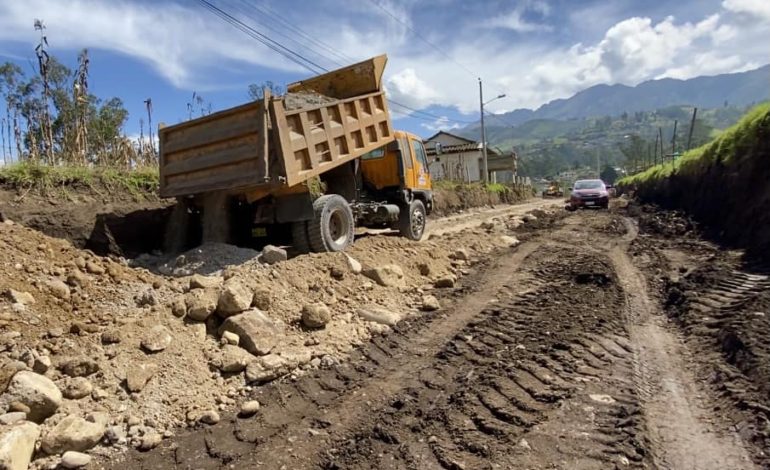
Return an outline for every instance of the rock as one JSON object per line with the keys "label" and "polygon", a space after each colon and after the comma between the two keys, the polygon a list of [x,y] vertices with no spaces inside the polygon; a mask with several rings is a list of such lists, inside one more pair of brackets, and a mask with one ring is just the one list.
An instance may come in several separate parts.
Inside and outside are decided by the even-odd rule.
{"label": "rock", "polygon": [[303,307],[301,318],[302,323],[305,327],[313,329],[323,328],[331,319],[331,313],[329,308],[323,303],[318,303],[314,304],[308,304]]}
{"label": "rock", "polygon": [[438,310],[441,308],[439,300],[435,296],[431,295],[426,295],[422,297],[421,309],[425,311],[433,311]]}
{"label": "rock", "polygon": [[245,375],[246,381],[250,383],[264,383],[275,379],[288,372],[286,359],[276,354],[268,354],[253,361],[248,364]]}
{"label": "rock", "polygon": [[164,326],[160,325],[156,325],[146,332],[141,340],[141,347],[146,351],[153,353],[159,352],[164,350],[171,344],[172,338],[170,331]]}
{"label": "rock", "polygon": [[158,368],[156,364],[152,363],[135,363],[130,365],[126,371],[126,385],[129,391],[133,393],[137,393],[142,391],[148,382],[154,375],[157,371]]}
{"label": "rock", "polygon": [[466,261],[470,260],[470,256],[467,250],[463,248],[460,248],[453,252],[450,256],[451,259],[458,260]]}
{"label": "rock", "polygon": [[225,345],[220,352],[218,356],[214,361],[217,368],[221,371],[227,373],[238,373],[244,371],[249,363],[254,360],[254,356],[245,350],[237,346],[229,345]]}
{"label": "rock", "polygon": [[62,391],[65,398],[72,399],[80,399],[90,395],[93,390],[93,386],[89,380],[84,377],[76,377],[67,381],[63,390]]}
{"label": "rock", "polygon": [[162,441],[162,435],[156,432],[148,432],[143,435],[140,441],[138,448],[141,451],[148,451],[158,446]]}
{"label": "rock", "polygon": [[189,286],[190,290],[197,289],[202,289],[217,288],[221,285],[223,281],[223,277],[213,276],[207,276],[196,274],[190,278],[189,282]]}
{"label": "rock", "polygon": [[110,426],[106,429],[105,436],[111,444],[125,444],[127,441],[127,434],[126,430],[123,426],[119,425],[113,425],[115,426]]}
{"label": "rock", "polygon": [[219,293],[218,289],[212,288],[196,289],[189,292],[185,297],[185,301],[187,308],[187,315],[191,320],[200,321],[205,321],[216,310],[219,299]]}
{"label": "rock", "polygon": [[40,434],[40,429],[37,424],[29,422],[23,422],[1,431],[0,438],[0,469],[7,470],[27,470],[31,461],[35,448],[35,444]]}
{"label": "rock", "polygon": [[430,275],[432,271],[430,265],[427,263],[419,263],[418,265],[418,269],[421,275],[424,276],[428,276]]}
{"label": "rock", "polygon": [[362,272],[363,268],[360,262],[358,261],[354,258],[347,254],[345,254],[346,260],[347,265],[351,272],[355,274],[359,274]]}
{"label": "rock", "polygon": [[260,403],[255,400],[250,400],[252,401],[247,401],[242,404],[239,412],[239,416],[244,417],[248,417],[252,416],[258,412],[260,408]]}
{"label": "rock", "polygon": [[70,327],[70,333],[79,335],[83,336],[87,334],[94,333],[100,331],[98,325],[80,322],[73,322]]}
{"label": "rock", "polygon": [[6,295],[12,303],[16,303],[24,305],[33,305],[36,301],[33,295],[27,292],[23,291],[17,291],[10,288],[6,293]]}
{"label": "rock", "polygon": [[535,214],[528,213],[523,216],[522,219],[525,222],[533,222],[538,220],[537,216],[533,215]]}
{"label": "rock", "polygon": [[396,312],[392,312],[383,308],[374,306],[376,307],[368,307],[357,310],[357,314],[366,321],[368,321],[390,326],[397,324],[401,319],[402,315]]}
{"label": "rock", "polygon": [[252,291],[236,278],[231,278],[225,282],[218,298],[218,302],[216,310],[219,315],[223,317],[230,316],[245,311],[251,306],[254,295]]}
{"label": "rock", "polygon": [[55,413],[62,402],[62,394],[58,387],[49,379],[33,372],[21,371],[14,375],[5,394],[0,397],[0,408],[4,402],[11,406],[15,401],[27,407],[27,419],[34,422],[39,423]]}
{"label": "rock", "polygon": [[219,329],[220,337],[226,330],[236,334],[240,337],[239,345],[254,355],[264,355],[269,353],[283,338],[283,332],[281,328],[262,311],[254,309],[237,315],[232,316],[226,319]]}
{"label": "rock", "polygon": [[101,275],[105,273],[106,271],[104,267],[100,264],[97,263],[93,261],[87,261],[85,264],[85,268],[89,273],[97,275]]}
{"label": "rock", "polygon": [[73,269],[68,275],[66,279],[67,284],[73,287],[85,287],[89,284],[89,280],[88,276],[78,269]]}
{"label": "rock", "polygon": [[272,245],[268,245],[263,248],[261,256],[263,261],[271,265],[287,260],[287,253],[284,249],[276,247]]}
{"label": "rock", "polygon": [[23,412],[27,416],[30,412],[30,407],[18,401],[13,401],[8,405],[9,412]]}
{"label": "rock", "polygon": [[71,295],[69,286],[62,281],[58,279],[52,279],[46,282],[46,286],[51,293],[56,297],[63,300],[69,300]]}
{"label": "rock", "polygon": [[457,279],[454,275],[449,274],[441,277],[434,282],[434,287],[439,288],[450,288],[455,286]]}
{"label": "rock", "polygon": [[62,453],[68,451],[76,451],[81,452],[89,449],[97,445],[105,433],[105,427],[100,423],[91,422],[77,416],[69,415],[64,418],[42,438],[41,449],[49,455]]}
{"label": "rock", "polygon": [[135,301],[137,306],[141,307],[150,306],[154,306],[159,303],[157,294],[154,289],[148,288],[139,294],[140,295],[135,296]]}
{"label": "rock", "polygon": [[45,374],[52,366],[52,362],[49,356],[42,355],[44,356],[39,356],[34,358],[33,366],[32,367],[33,371],[39,374]]}
{"label": "rock", "polygon": [[220,420],[220,416],[217,411],[213,410],[207,410],[200,415],[199,421],[204,424],[213,425],[217,424]]}
{"label": "rock", "polygon": [[179,318],[184,317],[187,312],[187,308],[184,297],[180,296],[180,297],[175,298],[172,302],[170,306],[171,311],[174,316]]}
{"label": "rock", "polygon": [[68,451],[63,454],[61,462],[61,466],[67,469],[75,469],[84,467],[88,465],[91,461],[91,456],[80,452]]}
{"label": "rock", "polygon": [[253,305],[260,310],[265,311],[269,311],[271,304],[271,294],[270,290],[264,287],[258,287],[254,292],[253,301]]}
{"label": "rock", "polygon": [[26,412],[11,412],[0,415],[0,425],[11,425],[18,422],[26,420]]}
{"label": "rock", "polygon": [[122,339],[122,332],[118,329],[112,329],[106,330],[101,334],[101,342],[104,344],[113,344],[120,343]]}
{"label": "rock", "polygon": [[404,274],[401,266],[390,264],[365,270],[362,274],[383,286],[390,287],[399,287],[404,285]]}
{"label": "rock", "polygon": [[343,280],[345,276],[345,271],[341,268],[337,266],[333,266],[330,270],[330,275],[333,279],[338,280]]}
{"label": "rock", "polygon": [[226,331],[222,334],[221,339],[222,339],[228,344],[237,346],[239,343],[240,339],[238,335],[234,333],[229,331]]}
{"label": "rock", "polygon": [[59,365],[59,369],[66,375],[73,377],[82,377],[91,375],[97,372],[100,368],[97,362],[85,357],[79,357],[68,359]]}
{"label": "rock", "polygon": [[5,361],[0,358],[0,394],[4,392],[8,387],[11,381],[14,376],[18,371],[26,369],[26,367],[23,363],[16,361]]}
{"label": "rock", "polygon": [[515,237],[504,235],[500,236],[500,241],[507,246],[512,247],[518,246],[521,242]]}

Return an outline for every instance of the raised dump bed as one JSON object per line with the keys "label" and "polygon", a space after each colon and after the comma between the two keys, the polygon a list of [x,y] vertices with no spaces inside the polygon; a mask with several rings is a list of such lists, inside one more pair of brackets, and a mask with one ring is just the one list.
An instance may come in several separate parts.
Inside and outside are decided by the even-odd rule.
{"label": "raised dump bed", "polygon": [[271,97],[268,92],[264,99],[172,126],[160,127],[160,196],[165,197],[187,196],[216,191],[260,193],[266,195],[281,189],[297,185],[392,142],[394,135],[386,98],[380,88],[386,57],[380,56],[370,60],[290,85],[286,97]]}

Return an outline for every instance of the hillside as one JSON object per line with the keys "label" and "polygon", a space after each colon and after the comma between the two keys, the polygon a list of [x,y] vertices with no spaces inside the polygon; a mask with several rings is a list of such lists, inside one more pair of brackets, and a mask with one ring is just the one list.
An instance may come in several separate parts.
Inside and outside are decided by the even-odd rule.
{"label": "hillside", "polygon": [[632,87],[620,84],[610,85],[597,85],[582,91],[567,99],[558,99],[545,104],[536,110],[518,109],[508,113],[499,114],[500,118],[511,125],[518,125],[531,120],[540,119],[554,119],[563,120],[579,118],[606,116],[618,116],[625,112],[651,111],[673,105],[688,105],[703,108],[717,108],[726,104],[741,107],[751,105],[770,98],[770,64],[754,70],[738,73],[698,77],[686,80],[670,79],[650,80]]}

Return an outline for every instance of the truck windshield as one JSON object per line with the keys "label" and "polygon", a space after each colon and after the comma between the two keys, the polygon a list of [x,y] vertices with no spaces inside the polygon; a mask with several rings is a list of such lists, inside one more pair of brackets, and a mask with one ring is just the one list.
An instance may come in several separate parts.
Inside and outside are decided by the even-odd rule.
{"label": "truck windshield", "polygon": [[603,189],[604,184],[600,181],[577,181],[574,186],[574,189],[578,190],[583,189]]}

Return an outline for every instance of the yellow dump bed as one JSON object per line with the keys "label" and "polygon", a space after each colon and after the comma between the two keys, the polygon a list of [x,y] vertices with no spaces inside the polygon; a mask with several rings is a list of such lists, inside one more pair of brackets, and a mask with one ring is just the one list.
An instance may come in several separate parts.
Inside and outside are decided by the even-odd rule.
{"label": "yellow dump bed", "polygon": [[385,95],[381,88],[381,77],[387,59],[385,55],[289,85],[287,95],[278,98],[267,95],[264,99],[172,126],[159,128],[160,152],[160,196],[165,197],[185,196],[214,191],[250,192],[257,191],[265,193],[298,184],[387,144],[394,139],[392,125]]}

